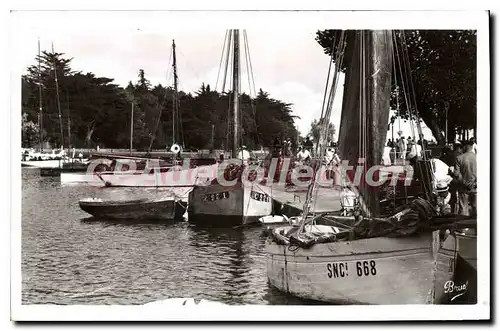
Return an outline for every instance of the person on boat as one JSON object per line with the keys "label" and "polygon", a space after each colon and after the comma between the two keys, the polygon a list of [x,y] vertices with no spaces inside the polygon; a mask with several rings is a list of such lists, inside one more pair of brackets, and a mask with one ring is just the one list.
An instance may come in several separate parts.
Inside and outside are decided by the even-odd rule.
{"label": "person on boat", "polygon": [[392,164],[392,158],[391,154],[392,148],[389,146],[385,146],[383,152],[382,160],[382,164],[387,166]]}
{"label": "person on boat", "polygon": [[311,156],[310,152],[306,149],[304,145],[303,146],[302,144],[301,149],[297,155],[297,158],[299,162],[309,162],[311,157]]}
{"label": "person on boat", "polygon": [[331,146],[331,142],[329,145],[329,146],[326,151],[324,158],[324,163],[326,167],[326,179],[330,179],[332,178],[333,168],[333,161],[335,154],[335,149]]}
{"label": "person on boat", "polygon": [[430,151],[426,152],[427,159],[431,160],[431,165],[433,173],[434,181],[434,186],[436,187],[438,183],[445,183],[447,187],[451,182],[453,178],[449,174],[449,167],[446,163],[441,160],[437,158],[432,158]]}
{"label": "person on boat", "polygon": [[473,136],[470,140],[470,141],[472,144],[472,150],[476,155],[477,153],[477,149],[476,138],[474,137]]}
{"label": "person on boat", "polygon": [[396,146],[395,142],[391,140],[391,145],[389,146],[390,148],[389,154],[390,160],[390,164],[394,164],[395,163],[396,155]]}
{"label": "person on boat", "polygon": [[[476,155],[473,151],[473,143],[469,141],[464,144],[465,152],[457,157],[457,160],[454,169],[454,173],[458,183],[458,202],[459,208],[458,213],[462,215],[476,215],[476,205],[477,183],[477,166]],[[472,211],[469,210],[469,204]]]}
{"label": "person on boat", "polygon": [[282,155],[285,157],[290,157],[292,154],[291,141],[292,140],[288,139],[283,142],[283,151]]}
{"label": "person on boat", "polygon": [[413,144],[409,153],[408,158],[412,158],[415,157],[418,159],[422,158],[422,148],[421,141],[416,142],[418,143]]}
{"label": "person on boat", "polygon": [[303,144],[304,148],[309,152],[309,155],[313,149],[314,145],[309,136],[307,136]]}
{"label": "person on boat", "polygon": [[453,167],[455,162],[453,153],[452,149],[448,146],[446,146],[442,148],[440,159],[442,161],[448,165],[448,167]]}
{"label": "person on boat", "polygon": [[454,173],[454,169],[458,156],[462,154],[462,147],[461,143],[454,143],[451,150],[449,155],[448,162],[444,160],[449,166],[449,173],[453,178],[453,179],[449,186],[449,191],[451,195],[450,205],[451,207],[452,213],[457,214],[458,196],[458,187],[459,185],[458,180]]}
{"label": "person on boat", "polygon": [[246,146],[244,145],[243,145],[237,155],[237,158],[243,161],[244,164],[248,164],[251,158],[250,152],[248,151]]}
{"label": "person on boat", "polygon": [[451,213],[452,209],[450,204],[451,198],[451,193],[449,192],[449,188],[448,184],[444,181],[439,181],[441,182],[438,182],[434,191],[436,196],[436,211],[438,215],[446,215]]}
{"label": "person on boat", "polygon": [[407,147],[405,153],[406,155],[410,152],[413,147],[413,146],[415,143],[415,141],[410,137],[412,136],[408,136],[407,141]]}
{"label": "person on boat", "polygon": [[405,137],[403,136],[399,139],[398,143],[399,151],[398,158],[401,159],[405,159],[406,155],[406,150],[407,146],[406,144]]}

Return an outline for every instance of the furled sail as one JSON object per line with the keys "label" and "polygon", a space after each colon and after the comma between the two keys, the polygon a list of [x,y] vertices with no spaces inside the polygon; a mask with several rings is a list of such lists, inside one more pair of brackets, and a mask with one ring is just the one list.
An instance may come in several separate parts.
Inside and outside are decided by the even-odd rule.
{"label": "furled sail", "polygon": [[392,36],[390,30],[361,30],[348,33],[348,43],[353,47],[352,56],[349,63],[347,63],[339,138],[339,146],[341,159],[348,162],[348,166],[354,166],[352,170],[347,169],[346,173],[349,180],[359,191],[360,204],[365,215],[370,216],[379,215],[379,195],[376,187],[367,183],[367,175],[376,181],[378,174],[372,170],[368,171],[372,166],[380,165],[387,132],[387,124],[389,119],[392,66]]}

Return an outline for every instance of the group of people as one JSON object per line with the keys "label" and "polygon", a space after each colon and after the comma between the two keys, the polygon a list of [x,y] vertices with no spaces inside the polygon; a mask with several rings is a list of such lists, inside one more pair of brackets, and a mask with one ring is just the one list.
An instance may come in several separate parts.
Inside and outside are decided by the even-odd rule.
{"label": "group of people", "polygon": [[[326,175],[327,179],[334,179],[334,167],[337,167],[341,162],[340,158],[338,154],[338,146],[330,140],[327,144],[327,148],[324,156],[322,161],[322,165],[326,167],[327,171],[326,170]],[[308,148],[304,145],[302,145],[295,159],[300,163],[308,165],[312,160],[312,155]]]}
{"label": "group of people", "polygon": [[434,188],[438,199],[438,208],[441,213],[448,213],[448,212],[471,216],[477,213],[476,201],[477,189],[477,146],[474,138],[460,143],[457,143],[443,148],[441,157],[438,159],[431,159],[435,182]]}
{"label": "group of people", "polygon": [[389,139],[387,143],[387,147],[390,160],[390,164],[395,164],[397,159],[403,160],[410,159],[416,156],[421,156],[422,152],[422,141],[420,140],[417,141],[409,136],[406,140],[404,136],[402,136],[393,140]]}

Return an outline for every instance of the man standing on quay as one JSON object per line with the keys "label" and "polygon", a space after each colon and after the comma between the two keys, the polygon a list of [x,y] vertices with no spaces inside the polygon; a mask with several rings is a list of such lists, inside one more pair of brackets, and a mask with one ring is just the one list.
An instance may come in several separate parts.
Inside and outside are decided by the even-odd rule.
{"label": "man standing on quay", "polygon": [[[465,143],[464,149],[465,147],[464,153],[457,157],[454,173],[457,179],[458,185],[458,192],[459,214],[464,215],[476,215],[476,206],[477,184],[477,168],[476,155],[473,151],[473,145],[471,141]],[[469,208],[473,209],[471,214]]]}

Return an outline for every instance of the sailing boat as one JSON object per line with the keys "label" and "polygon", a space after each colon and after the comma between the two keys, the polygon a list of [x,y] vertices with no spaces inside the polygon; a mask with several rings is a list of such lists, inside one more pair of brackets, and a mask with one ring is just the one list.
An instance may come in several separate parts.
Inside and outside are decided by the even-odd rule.
{"label": "sailing boat", "polygon": [[[240,124],[240,102],[239,98],[240,90],[240,59],[239,30],[229,30],[228,45],[233,45],[232,114],[231,120],[233,125],[231,145],[232,165],[224,169],[222,163],[220,168],[224,170],[223,178],[219,176],[207,185],[196,185],[189,194],[188,221],[207,225],[220,224],[236,224],[241,225],[256,222],[262,217],[272,213],[272,200],[269,186],[261,185],[254,180],[250,181],[245,180],[245,168],[244,161],[237,158],[244,155],[238,153],[241,147]],[[228,57],[231,47],[227,47]],[[224,180],[228,182],[225,186]]]}
{"label": "sailing boat", "polygon": [[[203,165],[199,166],[197,161],[202,160],[191,160],[191,162],[179,162],[176,159],[182,150],[181,135],[181,127],[179,108],[178,77],[177,73],[176,52],[175,40],[172,40],[172,47],[174,86],[174,94],[172,118],[172,143],[170,151],[174,154],[175,164],[162,165],[164,161],[156,159],[138,158],[134,157],[112,156],[118,162],[115,171],[110,171],[98,173],[92,175],[88,174],[86,176],[89,182],[96,183],[96,176],[102,185],[117,187],[188,187],[214,179],[217,173],[217,167],[215,160],[211,160]],[[160,112],[157,119],[155,132],[157,132],[161,117],[161,111],[163,107],[160,107]],[[123,164],[135,170],[120,171]],[[136,160],[145,163],[145,167],[137,168]],[[155,136],[153,135],[148,149],[148,153],[151,151]],[[131,147],[132,145],[132,133],[131,131]],[[109,157],[104,154],[103,157]]]}
{"label": "sailing boat", "polygon": [[[433,207],[427,200],[417,199],[390,217],[381,217],[378,189],[367,183],[366,176],[371,166],[380,164],[389,116],[393,43],[393,31],[352,31],[353,54],[347,70],[339,141],[342,159],[357,162],[359,158],[364,158],[365,163],[355,171],[347,172],[342,176],[344,189],[356,194],[356,201],[348,216],[333,213],[320,215],[309,215],[316,186],[315,180],[309,188],[300,225],[280,227],[272,231],[266,242],[268,280],[273,287],[298,297],[334,303],[379,304],[419,304],[440,302],[444,296],[444,283],[453,278],[456,260],[455,237],[451,234],[441,240],[439,231],[432,231],[434,225],[430,222],[435,216]],[[338,44],[334,81],[323,123],[329,123],[336,82],[343,57],[347,34],[343,30]],[[321,131],[320,145],[328,129],[326,125]],[[359,184],[354,181],[359,168],[362,176]],[[323,154],[324,147],[320,146],[320,150]]]}

